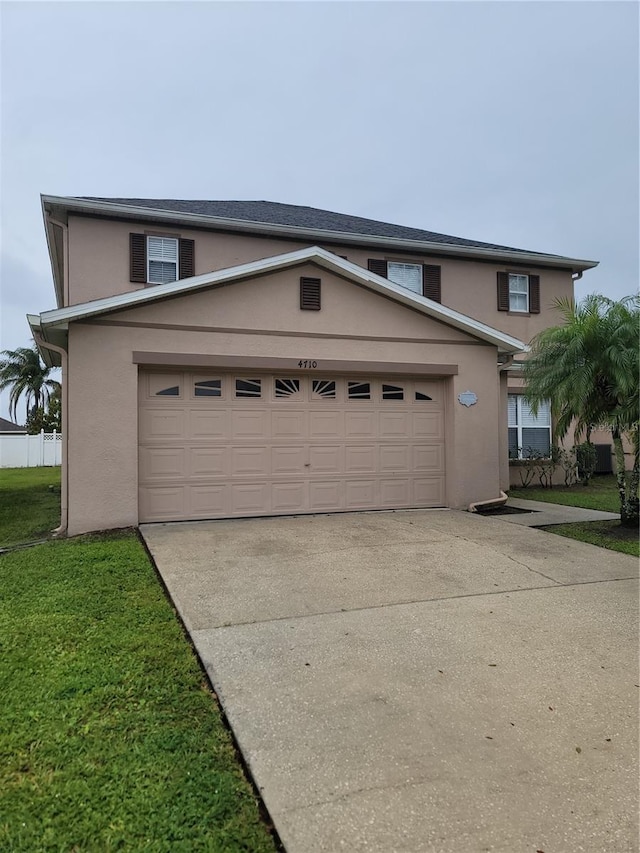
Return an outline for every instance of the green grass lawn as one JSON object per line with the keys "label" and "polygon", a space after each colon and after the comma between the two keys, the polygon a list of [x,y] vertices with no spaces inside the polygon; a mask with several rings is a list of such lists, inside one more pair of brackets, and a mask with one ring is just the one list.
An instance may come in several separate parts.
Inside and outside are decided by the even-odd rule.
{"label": "green grass lawn", "polygon": [[[616,513],[620,511],[619,497],[615,475],[598,475],[593,477],[588,486],[578,485],[567,487],[556,486],[551,489],[533,488],[510,488],[509,495],[514,497]],[[640,553],[637,530],[622,527],[618,521],[597,521],[548,526],[543,529],[553,533],[638,557]]]}
{"label": "green grass lawn", "polygon": [[[0,555],[0,629],[2,664],[0,675],[0,850],[30,853],[37,851],[186,851],[273,853],[277,844],[260,815],[259,804],[245,776],[215,698],[143,548],[134,531],[56,541]],[[32,488],[37,492],[51,481],[51,469],[44,469]],[[13,480],[12,493],[30,493]],[[25,479],[32,480],[33,469],[25,469]],[[35,522],[30,529],[40,530],[43,523]],[[30,530],[25,516],[21,530]]]}
{"label": "green grass lawn", "polygon": [[0,469],[0,547],[47,538],[60,523],[60,466],[56,467],[20,468]]}
{"label": "green grass lawn", "polygon": [[547,526],[542,528],[548,532],[564,536],[612,550],[640,557],[640,547],[637,530],[623,527],[616,521],[606,521],[586,522]]}
{"label": "green grass lawn", "polygon": [[525,488],[511,488],[508,493],[515,498],[543,501],[554,503],[610,512],[619,513],[620,507],[616,478],[612,475],[596,475],[591,480],[589,486],[577,485],[569,487],[561,486],[555,486],[551,489],[546,489],[533,487]]}

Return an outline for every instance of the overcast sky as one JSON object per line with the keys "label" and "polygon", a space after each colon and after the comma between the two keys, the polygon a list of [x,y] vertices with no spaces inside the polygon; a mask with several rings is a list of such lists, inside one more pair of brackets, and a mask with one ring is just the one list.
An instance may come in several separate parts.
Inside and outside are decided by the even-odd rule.
{"label": "overcast sky", "polygon": [[[2,29],[2,225],[0,349],[29,345],[30,337],[24,315],[56,307],[38,194],[217,199],[262,199],[312,206],[499,244],[601,261],[576,287],[577,297],[596,291],[618,299],[638,287],[638,5],[634,2],[513,2],[217,2],[1,3]],[[7,416],[5,394],[0,415]]]}

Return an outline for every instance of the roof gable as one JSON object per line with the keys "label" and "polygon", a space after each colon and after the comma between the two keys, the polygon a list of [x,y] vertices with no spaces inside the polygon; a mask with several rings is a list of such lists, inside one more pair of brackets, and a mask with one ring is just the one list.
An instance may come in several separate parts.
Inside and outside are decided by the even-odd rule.
{"label": "roof gable", "polygon": [[304,249],[170,283],[42,313],[39,317],[30,317],[29,321],[35,333],[42,333],[46,340],[51,340],[47,333],[67,328],[69,322],[85,319],[119,310],[147,304],[179,295],[192,293],[215,285],[227,284],[307,263],[312,263],[393,300],[403,305],[497,347],[499,352],[510,353],[523,352],[526,348],[525,344],[517,339],[438,303],[418,295],[319,247],[311,247]]}

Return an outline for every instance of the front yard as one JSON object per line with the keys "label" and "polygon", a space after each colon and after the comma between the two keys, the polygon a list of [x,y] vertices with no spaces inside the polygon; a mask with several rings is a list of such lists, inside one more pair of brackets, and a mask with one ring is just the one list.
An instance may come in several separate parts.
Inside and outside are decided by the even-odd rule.
{"label": "front yard", "polygon": [[[0,849],[14,851],[242,851],[256,853],[277,850],[276,841],[261,816],[259,803],[243,771],[217,703],[135,531],[49,542],[0,555],[0,634],[2,641],[0,728]],[[1,542],[6,543],[43,535],[58,522],[49,500],[53,469],[22,469],[23,477],[3,471]]]}
{"label": "front yard", "polygon": [[38,467],[36,468],[16,468],[0,469],[0,548],[11,545],[48,538],[52,530],[60,524],[60,467]]}
{"label": "front yard", "polygon": [[[593,477],[588,486],[580,484],[568,487],[556,486],[551,489],[535,488],[511,488],[509,494],[513,497],[578,507],[615,513],[619,513],[620,509],[616,478],[612,475],[598,475]],[[622,527],[618,521],[600,521],[558,525],[554,525],[543,528],[549,532],[635,556],[640,556],[640,548],[638,538],[638,530]]]}

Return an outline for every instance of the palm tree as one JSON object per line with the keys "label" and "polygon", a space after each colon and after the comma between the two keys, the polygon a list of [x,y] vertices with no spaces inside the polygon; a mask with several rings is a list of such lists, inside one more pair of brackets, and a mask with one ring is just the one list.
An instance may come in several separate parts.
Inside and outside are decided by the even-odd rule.
{"label": "palm tree", "polygon": [[[589,437],[592,426],[611,429],[615,452],[622,525],[638,525],[638,485],[640,480],[639,447],[640,410],[638,388],[640,375],[639,340],[640,298],[636,296],[627,297],[617,302],[594,293],[577,305],[569,300],[557,300],[556,305],[564,321],[563,325],[548,328],[537,335],[531,343],[531,354],[525,363],[523,371],[527,386],[526,395],[534,412],[543,400],[550,400],[555,423],[555,438],[562,439],[574,424],[576,444],[583,431]],[[622,439],[623,432],[630,435],[635,453],[633,469],[627,482]]]}
{"label": "palm tree", "polygon": [[27,412],[42,406],[46,405],[52,393],[59,393],[60,383],[53,379],[49,378],[52,369],[45,366],[41,361],[37,347],[33,343],[32,347],[20,347],[15,350],[2,350],[0,361],[0,391],[11,388],[9,399],[9,414],[16,418],[18,402],[24,396]]}

